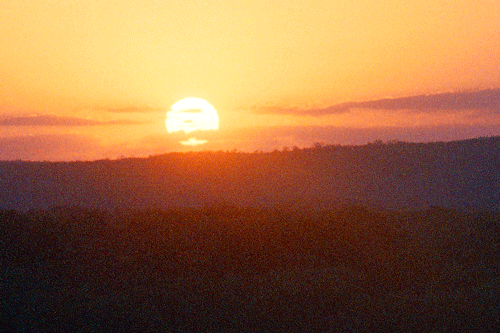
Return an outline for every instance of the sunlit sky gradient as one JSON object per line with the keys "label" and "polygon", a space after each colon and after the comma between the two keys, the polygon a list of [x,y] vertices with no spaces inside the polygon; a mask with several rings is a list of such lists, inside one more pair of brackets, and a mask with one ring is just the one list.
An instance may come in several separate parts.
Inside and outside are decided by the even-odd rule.
{"label": "sunlit sky gradient", "polygon": [[[459,0],[310,1],[300,0],[279,1],[257,0],[240,1],[72,0],[29,0],[0,2],[0,159],[65,160],[143,156],[190,149],[241,150],[247,151],[280,149],[284,146],[309,146],[316,141],[330,144],[358,144],[377,139],[420,141],[459,139],[472,136],[500,134],[500,2],[496,0],[475,1]],[[206,145],[184,146],[178,143],[189,138],[167,134],[164,117],[172,104],[185,97],[203,97],[218,110],[221,130],[196,136],[197,140],[209,140]],[[418,96],[414,99],[397,99]]]}

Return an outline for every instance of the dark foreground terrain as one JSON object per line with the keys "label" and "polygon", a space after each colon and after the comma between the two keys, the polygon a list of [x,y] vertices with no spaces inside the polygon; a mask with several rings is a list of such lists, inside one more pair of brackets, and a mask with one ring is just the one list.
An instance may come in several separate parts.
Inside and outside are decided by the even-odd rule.
{"label": "dark foreground terrain", "polygon": [[116,331],[153,332],[261,332],[412,331],[416,332],[499,331],[500,321],[500,213],[492,211],[459,211],[435,208],[410,212],[376,211],[354,206],[325,211],[302,209],[254,209],[220,205],[196,209],[101,211],[76,208],[58,208],[23,212],[0,210],[1,299],[1,330],[12,332],[105,332]]}

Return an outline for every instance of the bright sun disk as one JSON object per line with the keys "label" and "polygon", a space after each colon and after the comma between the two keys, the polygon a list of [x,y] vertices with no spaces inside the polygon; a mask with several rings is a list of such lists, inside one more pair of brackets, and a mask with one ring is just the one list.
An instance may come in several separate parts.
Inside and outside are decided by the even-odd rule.
{"label": "bright sun disk", "polygon": [[166,119],[166,127],[168,132],[171,133],[182,131],[188,133],[200,130],[217,130],[219,126],[219,119],[218,114],[214,107],[208,102],[202,98],[189,97],[181,100],[172,105],[171,110],[167,112]]}

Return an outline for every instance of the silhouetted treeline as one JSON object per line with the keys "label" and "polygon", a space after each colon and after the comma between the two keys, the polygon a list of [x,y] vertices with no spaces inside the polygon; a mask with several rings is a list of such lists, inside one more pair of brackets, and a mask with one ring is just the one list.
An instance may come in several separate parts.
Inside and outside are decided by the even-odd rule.
{"label": "silhouetted treeline", "polygon": [[109,210],[127,208],[147,209],[183,207],[202,207],[215,204],[228,203],[243,207],[293,207],[298,205],[318,209],[330,209],[349,204],[360,204],[376,208],[403,209],[424,209],[433,206],[464,209],[498,209],[500,202],[500,137],[493,137],[453,142],[423,143],[392,142],[385,144],[378,142],[362,146],[317,146],[306,149],[289,149],[268,153],[214,152],[174,153],[146,158],[57,163],[41,162],[0,162],[0,208],[24,210],[76,205],[82,207]]}
{"label": "silhouetted treeline", "polygon": [[0,211],[1,311],[2,330],[13,332],[30,331],[159,331],[163,332],[226,331],[295,331],[299,332],[366,331],[498,331],[500,315],[500,213],[493,211],[460,211],[438,208],[410,212],[376,211],[360,206],[350,206],[324,211],[291,207],[284,209],[244,208],[225,204],[199,208],[102,211],[78,208],[57,208],[22,212],[9,210]]}

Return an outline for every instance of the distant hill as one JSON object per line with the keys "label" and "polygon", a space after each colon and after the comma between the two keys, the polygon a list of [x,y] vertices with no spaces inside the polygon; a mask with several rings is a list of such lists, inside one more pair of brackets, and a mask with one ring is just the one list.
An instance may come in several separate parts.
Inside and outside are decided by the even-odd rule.
{"label": "distant hill", "polygon": [[459,141],[429,143],[377,142],[361,146],[319,146],[312,148],[266,153],[215,152],[173,153],[146,158],[132,158],[86,162],[38,162],[8,161],[0,162],[0,209],[44,209],[56,206],[74,206],[101,209],[193,207],[227,204],[240,206],[275,207],[310,207],[316,209],[326,209],[344,205],[361,204],[369,207],[399,209],[419,209],[434,206],[464,209],[470,208],[487,209],[500,209],[500,136]]}

